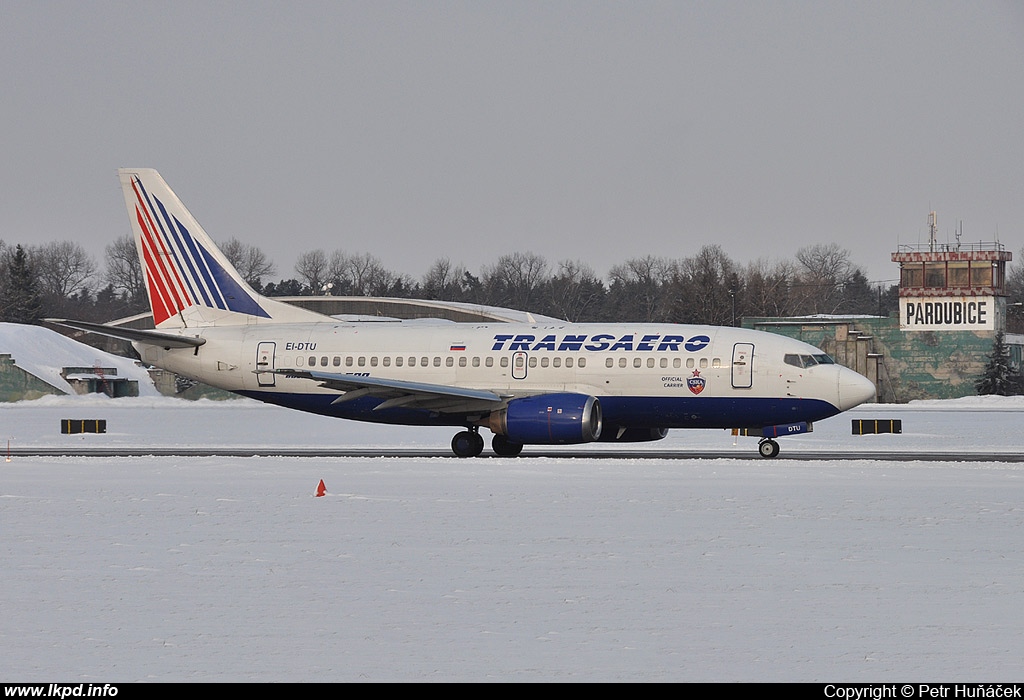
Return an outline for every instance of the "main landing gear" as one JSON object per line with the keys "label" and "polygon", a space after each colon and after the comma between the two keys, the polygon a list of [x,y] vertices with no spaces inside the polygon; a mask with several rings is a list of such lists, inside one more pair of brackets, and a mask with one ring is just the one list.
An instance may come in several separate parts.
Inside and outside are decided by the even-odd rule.
{"label": "main landing gear", "polygon": [[[484,439],[479,433],[479,429],[474,426],[467,430],[458,433],[454,436],[451,444],[453,453],[458,457],[463,458],[480,456],[484,447]],[[492,440],[492,448],[495,454],[502,457],[516,457],[521,453],[523,445],[509,440],[506,436],[495,434]]]}
{"label": "main landing gear", "polygon": [[496,434],[492,439],[492,449],[496,455],[503,457],[515,457],[519,455],[523,448],[523,444],[512,442],[505,436]]}
{"label": "main landing gear", "polygon": [[764,458],[774,458],[779,454],[780,448],[777,442],[769,438],[764,438],[759,442],[758,449],[760,455]]}
{"label": "main landing gear", "polygon": [[474,427],[468,430],[457,433],[453,438],[451,444],[452,450],[457,457],[463,458],[479,456],[484,448],[484,438],[480,436],[478,427]]}

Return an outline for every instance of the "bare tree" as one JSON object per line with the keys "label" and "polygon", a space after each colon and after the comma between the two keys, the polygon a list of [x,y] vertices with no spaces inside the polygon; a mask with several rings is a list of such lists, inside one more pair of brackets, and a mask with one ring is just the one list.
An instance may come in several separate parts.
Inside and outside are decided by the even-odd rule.
{"label": "bare tree", "polygon": [[91,282],[97,271],[95,260],[85,250],[81,245],[68,241],[61,241],[44,244],[31,249],[30,254],[34,268],[39,280],[41,292],[55,300],[64,300],[79,292],[91,290]]}
{"label": "bare tree", "polygon": [[145,292],[142,268],[133,235],[125,234],[106,246],[105,252],[106,270],[104,276],[105,281],[113,287],[115,291],[120,292],[130,304],[141,304],[145,298]]}
{"label": "bare tree", "polygon": [[771,263],[761,258],[748,264],[742,273],[744,292],[740,314],[750,316],[775,317],[788,315],[790,308],[791,284],[795,277],[795,267],[790,261]]}
{"label": "bare tree", "polygon": [[610,269],[609,304],[613,312],[612,320],[652,322],[664,320],[666,303],[665,294],[666,285],[671,279],[673,264],[664,258],[648,256],[642,258],[633,258]]}
{"label": "bare tree", "polygon": [[295,265],[295,270],[300,280],[314,295],[327,293],[325,286],[329,280],[327,254],[321,249],[301,253]]}
{"label": "bare tree", "polygon": [[421,284],[422,296],[427,299],[454,301],[462,301],[464,297],[463,292],[463,281],[467,272],[463,266],[453,264],[449,258],[441,258],[434,261],[422,279]]}
{"label": "bare tree", "polygon": [[579,261],[566,261],[559,262],[559,270],[549,281],[548,288],[549,310],[553,315],[574,322],[586,320],[594,320],[605,294],[604,284],[596,275],[591,267]]}
{"label": "bare tree", "polygon": [[276,268],[273,262],[269,260],[262,250],[256,246],[240,242],[237,238],[232,238],[220,246],[221,251],[232,265],[249,285],[257,290],[262,290],[263,278],[274,274]]}
{"label": "bare tree", "polygon": [[1011,264],[1010,269],[1005,281],[1005,289],[1009,304],[1007,310],[1007,332],[1018,333],[1024,332],[1024,306],[1017,306],[1024,301],[1024,248],[1019,255],[1019,261]]}
{"label": "bare tree", "polygon": [[742,287],[733,262],[719,245],[705,245],[693,256],[683,260],[675,267],[672,293],[672,321],[692,323],[696,322],[720,325],[733,325],[733,306],[737,295],[741,295]]}
{"label": "bare tree", "polygon": [[540,297],[538,293],[547,278],[547,263],[542,256],[527,252],[517,252],[501,256],[493,267],[485,269],[482,282],[487,291],[489,303],[495,304],[529,312]]}
{"label": "bare tree", "polygon": [[800,267],[794,288],[797,306],[792,310],[799,314],[835,313],[841,306],[843,288],[857,268],[850,262],[850,252],[834,243],[807,246],[797,251],[796,257]]}
{"label": "bare tree", "polygon": [[327,274],[329,282],[334,285],[330,292],[335,295],[374,296],[389,296],[397,286],[414,285],[411,279],[404,278],[386,269],[378,258],[367,253],[357,254],[348,254],[338,250],[332,254]]}

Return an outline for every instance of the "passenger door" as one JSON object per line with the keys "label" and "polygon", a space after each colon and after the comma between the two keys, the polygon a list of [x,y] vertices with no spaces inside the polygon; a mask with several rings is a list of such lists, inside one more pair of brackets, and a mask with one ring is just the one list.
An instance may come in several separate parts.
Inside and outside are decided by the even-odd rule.
{"label": "passenger door", "polygon": [[[275,386],[276,375],[271,372],[275,369],[275,360],[276,342],[258,342],[256,357],[256,368],[259,373],[257,374],[258,386],[263,387],[270,387]],[[269,370],[269,372],[261,372],[265,370]]]}
{"label": "passenger door", "polygon": [[735,343],[733,348],[732,365],[732,386],[735,388],[752,388],[753,366],[752,368],[754,344],[749,343]]}

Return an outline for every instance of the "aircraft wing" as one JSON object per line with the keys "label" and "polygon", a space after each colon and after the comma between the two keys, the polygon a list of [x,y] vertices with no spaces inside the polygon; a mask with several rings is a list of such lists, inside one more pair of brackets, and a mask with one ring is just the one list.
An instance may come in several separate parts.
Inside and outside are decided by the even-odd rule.
{"label": "aircraft wing", "polygon": [[167,348],[184,348],[201,346],[207,341],[203,338],[193,337],[150,330],[145,330],[117,327],[81,321],[47,318],[46,322],[70,328],[135,342]]}
{"label": "aircraft wing", "polygon": [[468,412],[494,409],[511,396],[497,394],[492,391],[383,378],[324,372],[314,370],[278,369],[272,373],[291,378],[307,379],[319,382],[319,386],[343,392],[333,403],[340,403],[367,396],[386,399],[373,410],[399,407],[430,410],[446,413]]}

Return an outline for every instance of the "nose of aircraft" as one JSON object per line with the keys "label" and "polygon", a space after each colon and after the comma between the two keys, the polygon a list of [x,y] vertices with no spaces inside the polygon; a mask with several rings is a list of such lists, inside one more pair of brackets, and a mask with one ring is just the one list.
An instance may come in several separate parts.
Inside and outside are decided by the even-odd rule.
{"label": "nose of aircraft", "polygon": [[838,389],[839,409],[845,411],[862,403],[876,399],[876,387],[868,378],[846,367],[839,367],[840,371],[838,382]]}

